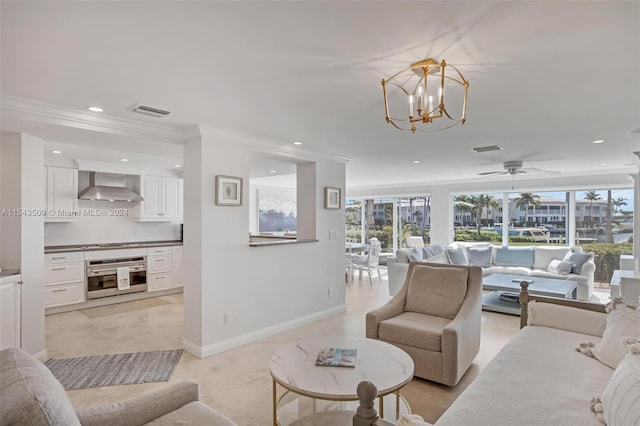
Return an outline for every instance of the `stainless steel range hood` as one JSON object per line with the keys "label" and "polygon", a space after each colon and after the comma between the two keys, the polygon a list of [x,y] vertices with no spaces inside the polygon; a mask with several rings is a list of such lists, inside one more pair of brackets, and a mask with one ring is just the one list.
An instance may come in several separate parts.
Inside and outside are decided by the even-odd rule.
{"label": "stainless steel range hood", "polygon": [[105,173],[91,172],[89,175],[89,186],[78,193],[78,198],[84,200],[119,201],[125,201],[132,202],[143,201],[143,197],[126,187],[126,175]]}

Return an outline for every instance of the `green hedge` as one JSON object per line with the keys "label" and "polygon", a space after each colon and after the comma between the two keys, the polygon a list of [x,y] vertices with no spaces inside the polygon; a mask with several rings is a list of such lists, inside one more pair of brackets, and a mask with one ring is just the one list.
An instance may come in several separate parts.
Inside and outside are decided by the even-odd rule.
{"label": "green hedge", "polygon": [[632,254],[632,244],[628,243],[620,243],[616,244],[606,243],[594,243],[590,244],[582,244],[580,245],[585,252],[594,252],[594,263],[596,264],[596,268],[594,280],[600,282],[610,282],[614,270],[619,269],[619,259],[621,254]]}

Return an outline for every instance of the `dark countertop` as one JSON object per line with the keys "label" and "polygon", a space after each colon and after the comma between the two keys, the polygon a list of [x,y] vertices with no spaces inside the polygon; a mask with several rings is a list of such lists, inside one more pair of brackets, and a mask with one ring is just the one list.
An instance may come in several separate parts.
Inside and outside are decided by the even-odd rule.
{"label": "dark countertop", "polygon": [[145,248],[149,247],[172,246],[183,245],[183,242],[179,240],[170,240],[168,241],[151,241],[133,242],[111,243],[83,244],[54,246],[45,246],[44,250],[45,254],[52,253],[58,253],[78,251],[92,251],[107,250],[131,248]]}
{"label": "dark countertop", "polygon": [[0,269],[0,278],[8,277],[9,276],[21,274],[19,269]]}

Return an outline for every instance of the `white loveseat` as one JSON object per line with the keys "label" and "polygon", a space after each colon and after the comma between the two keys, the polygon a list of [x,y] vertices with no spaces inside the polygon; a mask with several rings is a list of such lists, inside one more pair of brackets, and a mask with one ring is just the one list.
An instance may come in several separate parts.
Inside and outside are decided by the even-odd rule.
{"label": "white loveseat", "polygon": [[[597,395],[603,395],[614,373],[614,369],[577,351],[576,347],[585,342],[599,343],[607,326],[607,316],[602,305],[566,301],[592,310],[540,302],[532,309],[537,311],[529,325],[521,329],[515,337],[507,344],[472,383],[437,421],[434,426],[456,426],[467,425],[484,426],[517,425],[531,426],[536,425],[602,425],[595,413],[591,411],[591,399]],[[394,424],[383,421],[361,421],[356,414],[353,425],[366,425],[387,426]],[[426,424],[418,422],[410,424]]]}
{"label": "white loveseat", "polygon": [[[424,259],[424,249],[416,248],[406,248],[400,249],[391,257],[387,261],[389,285],[389,292],[392,296],[398,291],[404,282],[408,269],[409,262],[413,260],[434,263],[454,263],[450,257],[453,251],[464,252],[466,264],[483,267],[483,276],[499,273],[525,276],[575,280],[577,284],[577,300],[590,301],[592,296],[594,283],[595,264],[592,257],[587,260],[580,266],[579,273],[572,273],[562,274],[549,271],[549,266],[552,260],[563,260],[571,249],[582,254],[582,248],[578,247],[571,248],[567,247],[551,246],[505,247],[491,245],[484,243],[468,243],[454,242],[445,248],[441,248],[440,253]],[[472,251],[479,248],[490,249],[491,253],[486,263],[474,263],[473,256],[468,256]]]}

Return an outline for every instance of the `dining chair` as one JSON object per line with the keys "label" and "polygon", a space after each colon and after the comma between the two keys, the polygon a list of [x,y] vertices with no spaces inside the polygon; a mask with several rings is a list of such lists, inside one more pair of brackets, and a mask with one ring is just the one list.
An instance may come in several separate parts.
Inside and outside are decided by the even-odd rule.
{"label": "dining chair", "polygon": [[376,238],[371,238],[369,241],[369,252],[365,255],[352,255],[352,274],[355,269],[359,269],[359,279],[362,280],[362,274],[363,270],[367,270],[370,285],[372,285],[372,269],[376,270],[380,281],[382,284],[381,274],[379,268],[379,258],[381,250],[381,242]]}
{"label": "dining chair", "polygon": [[352,244],[358,243],[357,238],[351,238],[347,237],[345,240],[346,251],[345,254],[345,279],[347,283],[352,282],[353,280],[353,268],[352,261],[353,251],[351,245]]}

